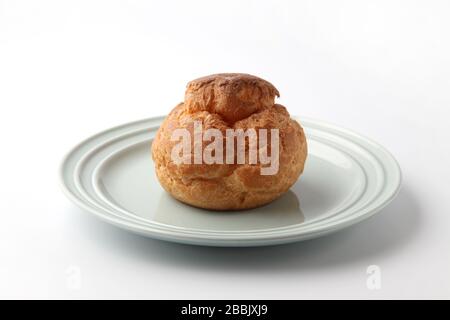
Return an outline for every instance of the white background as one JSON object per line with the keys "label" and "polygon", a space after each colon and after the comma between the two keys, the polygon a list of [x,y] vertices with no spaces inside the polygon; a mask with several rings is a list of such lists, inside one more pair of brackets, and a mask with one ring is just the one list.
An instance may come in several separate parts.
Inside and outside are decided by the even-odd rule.
{"label": "white background", "polygon": [[[77,1],[0,1],[0,108],[1,112],[0,255],[0,298],[450,298],[450,128],[450,3],[446,1]],[[192,247],[160,242],[131,234],[99,221],[70,203],[59,189],[57,171],[62,156],[77,142],[99,131],[125,122],[168,113],[183,97],[185,85],[190,79],[217,72],[245,72],[260,76],[274,83],[281,92],[279,102],[287,106],[292,114],[325,120],[358,131],[380,142],[396,156],[403,170],[404,184],[398,198],[379,214],[364,222],[336,234],[307,242],[277,247],[240,249]],[[368,290],[366,268],[373,263],[381,268],[381,290]],[[74,284],[72,276],[79,271],[81,282]]]}

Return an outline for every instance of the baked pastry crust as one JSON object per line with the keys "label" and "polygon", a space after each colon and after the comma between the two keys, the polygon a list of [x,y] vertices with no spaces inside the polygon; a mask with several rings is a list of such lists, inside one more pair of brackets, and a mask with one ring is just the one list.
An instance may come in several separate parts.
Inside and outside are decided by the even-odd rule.
{"label": "baked pastry crust", "polygon": [[[292,119],[284,106],[274,103],[275,97],[280,95],[278,91],[271,83],[257,77],[246,74],[233,73],[212,75],[194,80],[188,83],[184,102],[177,105],[169,114],[160,127],[152,144],[152,156],[155,163],[156,173],[162,187],[175,198],[187,204],[206,209],[221,210],[234,210],[254,208],[269,203],[282,195],[296,182],[303,170],[307,154],[307,145],[305,135],[299,123]],[[260,175],[261,164],[204,164],[176,164],[171,158],[172,149],[179,142],[171,140],[172,131],[179,128],[186,128],[193,136],[194,130],[194,121],[202,121],[203,131],[212,128],[220,130],[224,135],[227,129],[279,129],[279,171],[273,175]],[[204,147],[209,143],[203,141]],[[248,147],[245,153],[248,157]]]}

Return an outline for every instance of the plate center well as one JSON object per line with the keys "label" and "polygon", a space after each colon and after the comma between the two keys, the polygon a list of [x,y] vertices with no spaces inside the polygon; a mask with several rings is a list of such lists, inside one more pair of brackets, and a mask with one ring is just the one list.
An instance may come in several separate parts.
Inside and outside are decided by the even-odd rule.
{"label": "plate center well", "polygon": [[256,209],[232,212],[218,212],[199,209],[184,204],[174,199],[162,189],[156,177],[150,151],[150,141],[134,144],[110,157],[102,166],[94,182],[104,198],[110,205],[147,220],[167,225],[183,228],[208,230],[235,231],[267,229],[296,225],[324,218],[334,214],[336,208],[343,207],[354,200],[363,183],[362,175],[355,167],[354,161],[341,152],[316,140],[308,139],[309,153],[304,172],[299,181],[283,196],[270,204]]}

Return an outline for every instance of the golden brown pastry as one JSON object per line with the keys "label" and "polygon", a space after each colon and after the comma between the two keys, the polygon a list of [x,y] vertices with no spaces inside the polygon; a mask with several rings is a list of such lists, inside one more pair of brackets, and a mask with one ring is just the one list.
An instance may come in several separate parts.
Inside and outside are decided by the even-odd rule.
{"label": "golden brown pastry", "polygon": [[[162,187],[175,198],[185,203],[202,208],[218,210],[235,210],[252,208],[266,204],[281,196],[295,183],[302,172],[307,154],[307,146],[304,133],[298,122],[292,120],[285,107],[274,103],[275,97],[280,95],[278,91],[271,83],[257,77],[246,74],[232,73],[211,75],[188,82],[184,102],[176,106],[162,123],[152,144],[152,156],[155,163],[156,173]],[[192,139],[190,145],[191,153],[183,155],[184,163],[174,161],[173,154],[174,147],[181,142],[174,139],[173,134],[176,129],[184,129],[194,137],[195,125],[201,122],[203,133],[209,129],[216,129],[223,134],[223,156],[229,151],[228,144],[232,138],[226,134],[238,129],[255,129],[258,142],[257,148],[259,153],[266,145],[266,153],[274,155],[273,150],[279,150],[276,174],[263,174],[261,169],[267,167],[267,163],[249,163],[251,149],[250,139],[245,139],[245,163],[236,161],[239,153],[234,136],[234,161],[225,161],[221,163],[194,163],[194,150],[203,150],[214,140],[200,141],[200,146]],[[260,129],[267,129],[267,145],[259,144],[261,133]],[[279,138],[278,149],[271,142],[276,132]],[[211,153],[216,156],[217,152]]]}

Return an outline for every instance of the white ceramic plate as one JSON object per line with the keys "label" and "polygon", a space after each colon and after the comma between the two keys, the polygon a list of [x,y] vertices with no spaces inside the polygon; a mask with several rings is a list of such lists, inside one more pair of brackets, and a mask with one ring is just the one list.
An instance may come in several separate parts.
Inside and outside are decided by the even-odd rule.
{"label": "white ceramic plate", "polygon": [[308,239],[324,235],[336,231],[365,219],[379,211],[393,199],[399,190],[401,179],[400,168],[391,154],[378,144],[353,132],[325,123],[308,119],[299,119],[307,135],[309,153],[303,175],[287,194],[269,205],[256,209],[234,212],[220,212],[197,209],[174,200],[162,188],[156,178],[150,152],[151,142],[163,118],[159,117],[126,124],[100,133],[80,143],[64,159],[60,171],[63,188],[67,196],[81,207],[106,221],[123,228],[149,237],[182,243],[215,246],[253,246],[279,244]]}

